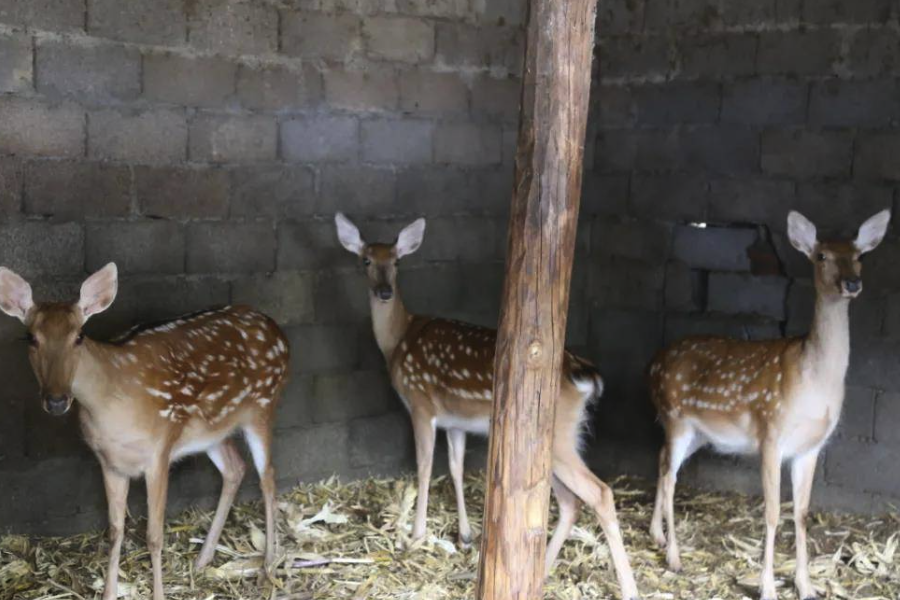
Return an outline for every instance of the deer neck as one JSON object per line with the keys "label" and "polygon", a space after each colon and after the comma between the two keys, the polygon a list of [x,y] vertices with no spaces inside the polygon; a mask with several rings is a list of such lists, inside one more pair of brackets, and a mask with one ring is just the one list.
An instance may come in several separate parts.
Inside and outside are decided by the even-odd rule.
{"label": "deer neck", "polygon": [[395,349],[405,335],[412,316],[407,312],[397,290],[389,301],[381,301],[370,295],[370,303],[374,332],[377,344],[388,362]]}
{"label": "deer neck", "polygon": [[843,381],[849,362],[850,341],[849,324],[849,300],[841,297],[833,298],[817,295],[813,320],[805,349],[806,363],[817,375],[838,378]]}

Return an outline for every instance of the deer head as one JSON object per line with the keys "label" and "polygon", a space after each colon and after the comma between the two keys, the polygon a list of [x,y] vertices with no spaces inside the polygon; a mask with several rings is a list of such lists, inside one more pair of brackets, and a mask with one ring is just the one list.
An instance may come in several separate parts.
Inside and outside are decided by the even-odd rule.
{"label": "deer head", "polygon": [[855,239],[851,241],[846,240],[825,242],[817,239],[816,226],[797,211],[791,211],[788,216],[788,236],[792,245],[799,251],[806,255],[814,264],[814,277],[817,294],[824,297],[839,297],[849,299],[857,297],[862,292],[862,266],[860,260],[862,255],[876,248],[884,238],[890,219],[890,210],[886,209],[871,217],[862,224]]}
{"label": "deer head", "polygon": [[39,384],[41,402],[45,411],[52,415],[63,415],[70,409],[74,398],[72,388],[75,371],[83,349],[84,335],[81,329],[89,317],[105,310],[112,304],[117,292],[117,269],[115,263],[110,263],[86,279],[81,287],[79,300],[73,303],[34,303],[31,287],[23,278],[5,267],[0,267],[0,310],[22,321],[28,329],[26,336],[29,348],[29,359]]}
{"label": "deer head", "polygon": [[374,243],[368,244],[364,242],[357,227],[341,213],[337,213],[335,219],[339,241],[345,249],[359,256],[362,264],[365,267],[372,298],[378,301],[387,302],[393,298],[396,282],[397,268],[400,259],[416,251],[421,245],[425,229],[425,220],[420,218],[405,227],[400,233],[397,240],[392,244]]}

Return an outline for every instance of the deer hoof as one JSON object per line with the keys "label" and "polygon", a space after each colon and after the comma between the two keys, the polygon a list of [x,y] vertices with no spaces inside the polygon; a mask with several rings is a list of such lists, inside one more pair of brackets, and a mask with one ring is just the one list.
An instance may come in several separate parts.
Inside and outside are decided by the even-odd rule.
{"label": "deer hoof", "polygon": [[472,545],[472,535],[464,535],[460,534],[458,540],[460,547],[464,549],[469,549]]}

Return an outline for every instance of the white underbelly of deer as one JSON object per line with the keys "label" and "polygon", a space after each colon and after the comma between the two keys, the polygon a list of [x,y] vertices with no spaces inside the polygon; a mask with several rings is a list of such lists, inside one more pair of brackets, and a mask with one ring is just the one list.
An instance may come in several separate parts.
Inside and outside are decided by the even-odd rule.
{"label": "white underbelly of deer", "polygon": [[484,417],[468,418],[446,414],[445,415],[437,416],[434,424],[439,428],[448,430],[455,429],[464,431],[468,433],[487,436],[489,432],[490,424],[490,417]]}
{"label": "white underbelly of deer", "polygon": [[726,420],[708,422],[698,419],[688,418],[687,421],[694,427],[698,434],[711,444],[716,451],[723,454],[753,454],[759,451],[759,445],[755,435],[755,428],[748,422],[752,419],[748,413],[739,417],[734,423]]}

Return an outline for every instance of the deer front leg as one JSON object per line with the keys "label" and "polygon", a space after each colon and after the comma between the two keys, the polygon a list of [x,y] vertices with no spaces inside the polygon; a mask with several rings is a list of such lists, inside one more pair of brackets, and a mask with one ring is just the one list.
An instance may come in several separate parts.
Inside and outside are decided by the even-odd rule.
{"label": "deer front leg", "polygon": [[432,467],[435,438],[435,421],[431,415],[420,413],[414,413],[412,417],[416,449],[418,484],[417,506],[412,538],[414,542],[424,538],[426,531],[426,519],[429,489]]}
{"label": "deer front leg", "polygon": [[164,455],[157,457],[151,467],[147,470],[145,477],[147,486],[148,504],[147,542],[151,560],[153,579],[153,600],[164,600],[162,577],[162,551],[164,536],[164,525],[169,469],[168,452]]}
{"label": "deer front leg", "polygon": [[468,548],[472,542],[471,528],[468,521],[465,503],[463,481],[466,435],[465,431],[457,429],[447,429],[449,466],[455,490],[457,504],[459,525],[459,542],[462,548]]}
{"label": "deer front leg", "polygon": [[121,548],[124,535],[124,524],[127,505],[127,497],[129,486],[129,479],[111,469],[101,461],[104,482],[108,505],[109,527],[109,538],[110,544],[108,566],[103,595],[103,600],[115,600],[117,596],[117,587]]}
{"label": "deer front leg", "polygon": [[818,454],[818,449],[793,459],[791,471],[793,488],[793,498],[795,529],[796,561],[795,583],[800,600],[815,600],[816,596],[815,591],[809,579],[806,520],[814,477]]}
{"label": "deer front leg", "polygon": [[766,533],[763,566],[761,577],[761,600],[775,600],[777,596],[774,574],[774,550],[776,533],[780,514],[780,477],[781,455],[776,442],[767,439],[763,444],[761,452],[762,462],[762,482],[764,490]]}

